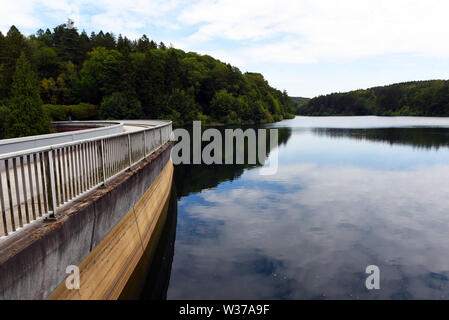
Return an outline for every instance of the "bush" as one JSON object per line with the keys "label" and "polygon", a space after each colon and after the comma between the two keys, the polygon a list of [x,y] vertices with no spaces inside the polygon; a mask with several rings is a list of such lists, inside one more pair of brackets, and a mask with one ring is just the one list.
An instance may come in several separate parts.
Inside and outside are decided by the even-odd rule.
{"label": "bush", "polygon": [[81,103],[77,105],[57,105],[47,104],[43,105],[43,109],[46,114],[54,121],[66,121],[70,119],[73,120],[93,120],[98,119],[98,111],[96,106],[91,104],[85,103]]}
{"label": "bush", "polygon": [[69,106],[59,105],[45,104],[42,106],[44,113],[54,121],[64,121],[68,119],[68,114]]}
{"label": "bush", "polygon": [[[188,125],[192,123],[192,121],[197,120],[200,115],[199,108],[195,101],[192,90],[185,91],[179,89],[175,89],[169,94],[158,96],[153,106],[154,106],[157,111],[157,119],[165,119],[173,121],[173,125],[177,126]],[[201,114],[202,119],[208,118],[206,116]]]}
{"label": "bush", "polygon": [[217,120],[225,122],[231,122],[230,113],[238,109],[238,101],[232,94],[227,92],[227,90],[223,89],[215,93],[213,98],[210,103],[212,112],[211,113],[212,117]]}
{"label": "bush", "polygon": [[96,106],[92,104],[86,103],[79,103],[81,104],[69,106],[70,112],[71,112],[72,120],[93,120],[98,119],[98,111]]}
{"label": "bush", "polygon": [[176,122],[184,125],[189,124],[193,121],[198,119],[199,108],[195,101],[192,93],[183,90],[175,89],[167,98],[167,105],[164,110],[169,110],[169,114],[175,115],[176,119],[168,118],[174,120],[178,120]]}
{"label": "bush", "polygon": [[138,119],[143,117],[143,114],[141,104],[137,99],[127,97],[124,93],[120,92],[116,92],[104,98],[101,104],[99,112],[101,119]]}

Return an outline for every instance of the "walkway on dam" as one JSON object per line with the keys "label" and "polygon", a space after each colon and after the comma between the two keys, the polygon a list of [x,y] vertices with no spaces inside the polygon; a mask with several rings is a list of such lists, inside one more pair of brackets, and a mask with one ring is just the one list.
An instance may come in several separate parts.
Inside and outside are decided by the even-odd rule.
{"label": "walkway on dam", "polygon": [[[94,126],[94,128],[76,131],[14,139],[0,140],[0,207],[1,211],[0,224],[0,241],[12,233],[16,232],[32,222],[55,214],[56,210],[103,184],[149,155],[170,139],[171,131],[171,122],[159,120],[122,120],[124,121],[58,122],[57,126],[78,126],[82,124]],[[31,145],[36,148],[27,148]]]}

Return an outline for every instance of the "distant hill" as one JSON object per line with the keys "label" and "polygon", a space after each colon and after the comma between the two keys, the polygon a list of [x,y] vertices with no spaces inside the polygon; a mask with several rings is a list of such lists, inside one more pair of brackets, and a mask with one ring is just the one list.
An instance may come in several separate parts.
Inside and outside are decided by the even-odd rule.
{"label": "distant hill", "polygon": [[449,81],[443,80],[430,80],[428,81],[419,81],[399,83],[385,86],[380,86],[362,90],[357,90],[344,93],[334,93],[317,97],[312,99],[296,108],[296,114],[302,115],[319,116],[345,116],[368,115],[391,116],[449,116]]}
{"label": "distant hill", "polygon": [[290,101],[291,101],[294,107],[295,111],[295,113],[297,113],[299,108],[303,105],[310,101],[310,98],[300,97],[290,97]]}

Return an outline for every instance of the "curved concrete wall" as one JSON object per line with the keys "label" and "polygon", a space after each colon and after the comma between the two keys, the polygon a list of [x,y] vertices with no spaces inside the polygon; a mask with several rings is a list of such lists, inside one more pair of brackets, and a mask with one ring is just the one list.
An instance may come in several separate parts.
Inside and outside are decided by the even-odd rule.
{"label": "curved concrete wall", "polygon": [[148,249],[153,256],[160,236],[157,226],[162,226],[165,222],[172,181],[173,171],[172,163],[168,162],[150,187],[139,200],[79,265],[80,275],[80,290],[68,290],[64,280],[48,298],[53,299],[62,299],[66,300],[81,299],[118,299],[136,268]]}
{"label": "curved concrete wall", "polygon": [[[68,298],[64,283],[66,276],[66,267],[70,265],[80,265],[80,270],[90,270],[90,281],[85,282],[83,296],[74,296],[74,298],[117,298],[130,275],[138,257],[151,235],[153,220],[156,221],[159,208],[164,206],[164,199],[152,196],[157,194],[163,195],[171,182],[173,169],[170,159],[171,143],[169,142],[154,154],[134,167],[111,181],[107,188],[94,190],[91,194],[76,201],[67,208],[58,213],[58,220],[54,222],[39,221],[0,244],[0,299],[44,299],[53,293],[52,298]],[[110,270],[116,270],[111,279],[106,276]],[[120,238],[126,240],[119,246],[114,246]],[[158,179],[163,171],[165,179]],[[100,278],[101,286],[96,284]],[[80,284],[83,288],[83,276]],[[72,294],[81,294],[81,290]],[[104,254],[109,251],[110,256]],[[63,289],[55,291],[58,287]]]}

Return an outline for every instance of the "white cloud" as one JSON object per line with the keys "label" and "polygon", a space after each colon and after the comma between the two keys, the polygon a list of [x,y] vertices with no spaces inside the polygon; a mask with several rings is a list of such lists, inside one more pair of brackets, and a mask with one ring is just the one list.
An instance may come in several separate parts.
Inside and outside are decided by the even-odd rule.
{"label": "white cloud", "polygon": [[444,0],[431,0],[427,1],[413,0],[369,0],[365,1],[351,0],[304,0],[300,1],[278,0],[242,0],[238,2],[231,0],[206,1],[202,0],[195,2],[180,0],[163,1],[159,0],[148,1],[140,0],[129,2],[118,0],[89,2],[85,0],[62,1],[50,0],[39,1],[33,0],[19,0],[2,3],[0,28],[5,31],[12,23],[25,28],[42,27],[42,14],[60,18],[62,23],[69,15],[75,18],[81,27],[90,27],[139,36],[139,31],[153,25],[171,29],[179,29],[186,25],[195,28],[189,39],[196,42],[205,41],[229,40],[238,42],[240,49],[231,51],[240,55],[240,59],[253,62],[307,63],[325,60],[351,59],[384,54],[410,52],[427,55],[449,56],[449,43],[445,40],[449,34],[448,2]]}
{"label": "white cloud", "polygon": [[117,34],[121,33],[134,38],[139,38],[142,34],[139,30],[148,28],[150,26],[155,25],[170,29],[175,29],[179,27],[176,23],[169,20],[167,15],[173,10],[180,7],[184,0],[154,0],[150,1],[140,0],[130,2],[119,0],[99,0],[94,2],[85,0],[45,0],[41,1],[33,0],[20,0],[18,1],[6,1],[6,3],[2,3],[0,14],[0,30],[7,31],[11,25],[15,25],[22,29],[32,30],[33,32],[42,27],[52,27],[52,22],[60,23],[64,23],[68,17],[73,19],[79,29],[111,31]]}
{"label": "white cloud", "polygon": [[176,24],[168,21],[164,16],[179,6],[182,1],[176,0],[167,1],[159,0],[147,1],[141,0],[129,2],[118,0],[108,1],[102,0],[96,2],[96,6],[100,8],[100,13],[95,14],[90,16],[91,19],[90,24],[98,29],[107,30],[112,30],[117,33],[121,33],[133,38],[139,38],[142,34],[138,30],[144,29],[152,25],[156,25],[166,28],[176,28]]}
{"label": "white cloud", "polygon": [[211,5],[209,1],[202,1],[191,7],[184,9],[179,18],[184,24],[196,24],[200,27],[191,37],[196,40],[228,39],[247,42],[248,48],[242,49],[242,54],[253,60],[264,62],[305,63],[326,60],[351,59],[383,54],[411,52],[421,54],[449,56],[449,43],[443,40],[449,35],[448,2],[441,0],[419,1],[415,0],[375,1],[339,0],[268,1],[242,0],[236,5],[235,1],[220,0]]}
{"label": "white cloud", "polygon": [[29,1],[25,0],[14,1],[2,2],[0,6],[0,30],[5,32],[9,29],[11,25],[15,25],[19,27],[30,28],[34,27],[40,24],[40,20],[33,13],[35,8],[34,4]]}

